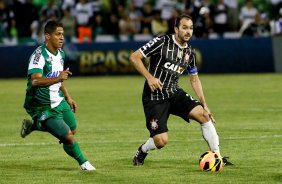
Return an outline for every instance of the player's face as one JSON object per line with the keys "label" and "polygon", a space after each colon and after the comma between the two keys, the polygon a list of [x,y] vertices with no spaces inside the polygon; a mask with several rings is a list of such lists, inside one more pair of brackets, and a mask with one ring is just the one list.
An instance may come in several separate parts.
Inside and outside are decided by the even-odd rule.
{"label": "player's face", "polygon": [[62,27],[57,27],[55,31],[53,33],[49,34],[46,35],[47,46],[51,48],[48,48],[52,50],[57,50],[58,48],[62,48],[64,40],[64,31]]}
{"label": "player's face", "polygon": [[178,40],[181,44],[183,44],[189,41],[193,34],[193,24],[192,20],[186,18],[182,18],[180,21],[179,27],[177,28],[175,28],[176,36]]}

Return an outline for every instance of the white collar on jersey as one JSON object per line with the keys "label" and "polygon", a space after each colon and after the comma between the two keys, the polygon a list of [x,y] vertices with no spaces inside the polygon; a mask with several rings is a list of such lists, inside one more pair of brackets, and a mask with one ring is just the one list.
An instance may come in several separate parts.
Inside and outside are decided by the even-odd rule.
{"label": "white collar on jersey", "polygon": [[188,46],[187,42],[186,45],[184,47],[179,44],[176,40],[175,38],[175,34],[172,35],[173,41],[176,42],[174,43],[178,45],[178,47],[183,48],[181,49],[185,48],[189,47]]}

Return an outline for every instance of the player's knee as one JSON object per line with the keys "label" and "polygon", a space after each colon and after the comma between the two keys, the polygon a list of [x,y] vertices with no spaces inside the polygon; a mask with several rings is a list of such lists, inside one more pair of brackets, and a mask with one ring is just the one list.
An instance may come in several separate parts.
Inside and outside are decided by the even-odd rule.
{"label": "player's knee", "polygon": [[202,106],[198,106],[196,107],[188,114],[188,118],[194,119],[195,120],[200,123],[204,123],[209,121],[210,119],[209,114],[206,112]]}
{"label": "player's knee", "polygon": [[159,138],[154,138],[154,142],[157,148],[160,149],[164,147],[168,142],[168,138],[166,137],[157,137]]}
{"label": "player's knee", "polygon": [[74,136],[77,132],[77,130],[71,130],[71,131]]}
{"label": "player's knee", "polygon": [[202,115],[203,122],[202,120],[203,124],[204,122],[208,122],[210,119],[209,115],[205,110]]}
{"label": "player's knee", "polygon": [[199,111],[195,117],[195,121],[196,120],[200,123],[205,123],[209,121],[210,119],[209,114],[203,109],[200,111]]}
{"label": "player's knee", "polygon": [[64,138],[64,140],[62,140],[63,143],[67,145],[69,145],[74,144],[75,140],[72,132],[70,131]]}

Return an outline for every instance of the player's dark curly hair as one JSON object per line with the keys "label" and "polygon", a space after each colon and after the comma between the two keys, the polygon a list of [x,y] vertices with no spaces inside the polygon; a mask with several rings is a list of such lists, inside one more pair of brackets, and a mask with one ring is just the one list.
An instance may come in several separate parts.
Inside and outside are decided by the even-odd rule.
{"label": "player's dark curly hair", "polygon": [[45,26],[44,29],[44,34],[47,34],[45,33],[49,34],[53,33],[57,28],[58,27],[62,27],[63,29],[63,24],[61,22],[50,20],[52,21],[48,21]]}
{"label": "player's dark curly hair", "polygon": [[182,14],[178,16],[175,21],[175,27],[177,27],[178,28],[180,24],[180,21],[184,18],[191,20],[192,20],[192,17],[190,15],[184,14]]}

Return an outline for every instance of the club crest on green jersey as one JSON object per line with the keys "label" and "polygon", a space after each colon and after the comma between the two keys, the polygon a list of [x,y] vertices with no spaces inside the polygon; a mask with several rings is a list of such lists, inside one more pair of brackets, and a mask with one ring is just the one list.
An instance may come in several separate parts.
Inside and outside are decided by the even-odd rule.
{"label": "club crest on green jersey", "polygon": [[63,66],[64,65],[64,61],[62,57],[60,60],[61,65]]}
{"label": "club crest on green jersey", "polygon": [[48,62],[52,62],[53,61],[52,57],[47,57],[49,58],[46,58],[47,63]]}

